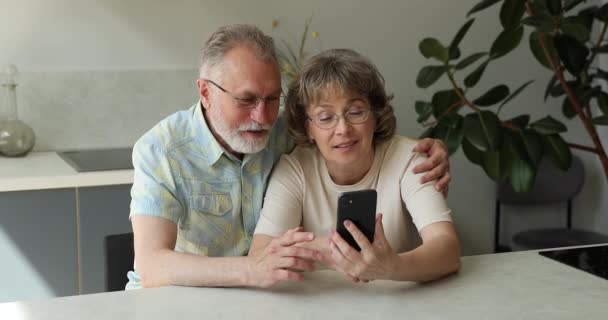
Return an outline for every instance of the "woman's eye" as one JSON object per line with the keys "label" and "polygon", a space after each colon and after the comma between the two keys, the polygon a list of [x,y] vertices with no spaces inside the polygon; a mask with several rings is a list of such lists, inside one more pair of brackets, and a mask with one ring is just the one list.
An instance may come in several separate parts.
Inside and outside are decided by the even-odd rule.
{"label": "woman's eye", "polygon": [[328,114],[321,114],[317,116],[318,120],[321,121],[330,121],[333,117],[332,115]]}

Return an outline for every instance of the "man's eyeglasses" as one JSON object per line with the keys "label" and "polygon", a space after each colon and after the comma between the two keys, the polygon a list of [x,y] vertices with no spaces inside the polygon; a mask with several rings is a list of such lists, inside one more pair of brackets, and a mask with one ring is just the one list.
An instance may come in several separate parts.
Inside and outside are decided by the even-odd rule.
{"label": "man's eyeglasses", "polygon": [[340,118],[344,118],[347,123],[354,124],[360,124],[364,122],[368,119],[371,112],[370,109],[353,108],[342,114],[337,114],[333,112],[322,112],[314,117],[307,116],[308,120],[312,121],[317,126],[322,129],[331,129],[337,126]]}
{"label": "man's eyeglasses", "polygon": [[252,109],[256,108],[260,101],[264,101],[267,107],[277,107],[283,104],[284,97],[282,94],[277,96],[271,96],[263,98],[264,97],[236,97],[234,96],[215,82],[211,80],[205,79],[201,79],[208,82],[212,84],[223,92],[229,95],[236,103],[239,108],[244,109]]}

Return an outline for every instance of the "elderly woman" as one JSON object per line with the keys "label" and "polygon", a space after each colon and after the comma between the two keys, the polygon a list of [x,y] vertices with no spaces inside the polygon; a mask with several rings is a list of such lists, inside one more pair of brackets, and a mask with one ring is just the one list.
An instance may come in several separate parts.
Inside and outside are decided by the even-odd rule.
{"label": "elderly woman", "polygon": [[[314,234],[315,239],[304,245],[321,251],[317,258],[327,266],[347,275],[357,282],[384,279],[410,281],[426,281],[435,279],[458,270],[460,266],[460,246],[445,199],[434,187],[435,182],[421,183],[421,176],[412,172],[413,167],[425,160],[424,156],[413,151],[417,141],[404,137],[395,135],[396,119],[390,102],[392,98],[385,91],[383,78],[374,65],[366,58],[354,51],[345,49],[336,49],[323,52],[312,58],[295,81],[291,83],[286,101],[286,111],[289,131],[298,146],[291,154],[283,156],[272,174],[249,255],[263,255],[265,248],[275,239],[291,229],[294,234],[304,230]],[[338,195],[342,192],[362,189],[376,189],[378,196],[374,239],[371,243],[352,222],[346,221],[345,226],[362,250],[353,249],[335,230]]]}

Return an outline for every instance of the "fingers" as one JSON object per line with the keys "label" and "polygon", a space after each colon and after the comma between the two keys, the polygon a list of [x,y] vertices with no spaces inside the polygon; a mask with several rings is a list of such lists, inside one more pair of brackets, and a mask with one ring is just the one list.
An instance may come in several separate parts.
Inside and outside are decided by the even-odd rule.
{"label": "fingers", "polygon": [[383,215],[380,213],[376,215],[375,227],[374,242],[377,240],[385,239],[385,237],[382,220]]}
{"label": "fingers", "polygon": [[367,238],[358,228],[355,224],[348,220],[344,220],[344,225],[353,237],[355,241],[359,246],[362,250],[364,250],[368,249],[371,245],[371,244]]}
{"label": "fingers", "polygon": [[289,269],[301,271],[310,271],[308,272],[315,271],[314,262],[294,257],[281,257],[277,262],[275,267],[283,269],[287,268]]}
{"label": "fingers", "polygon": [[344,257],[352,263],[356,263],[361,260],[361,256],[359,252],[353,248],[335,231],[331,237],[332,243],[343,257]]}
{"label": "fingers", "polygon": [[283,257],[293,257],[310,260],[320,261],[324,260],[322,254],[318,251],[312,249],[294,246],[289,247],[282,247],[276,248],[276,255]]}
{"label": "fingers", "polygon": [[451,180],[451,176],[449,172],[448,172],[442,176],[435,186],[436,190],[441,192],[443,193],[446,198],[447,196],[448,191],[449,187],[449,184]]}
{"label": "fingers", "polygon": [[422,184],[426,183],[430,181],[437,180],[443,178],[447,174],[449,178],[449,168],[446,164],[442,163],[438,163],[435,167],[430,169],[420,180]]}
{"label": "fingers", "polygon": [[291,271],[283,269],[278,269],[273,271],[272,276],[274,280],[279,281],[297,281],[299,282],[304,280],[304,276],[300,273],[299,272]]}
{"label": "fingers", "polygon": [[286,247],[297,243],[306,242],[311,242],[314,238],[314,234],[307,232],[303,232],[302,226],[297,228],[291,229],[289,230],[279,238],[275,239],[278,243],[278,245]]}
{"label": "fingers", "polygon": [[430,150],[436,140],[429,138],[425,138],[421,140],[420,140],[416,146],[415,145],[414,151],[421,153],[425,153],[425,154]]}

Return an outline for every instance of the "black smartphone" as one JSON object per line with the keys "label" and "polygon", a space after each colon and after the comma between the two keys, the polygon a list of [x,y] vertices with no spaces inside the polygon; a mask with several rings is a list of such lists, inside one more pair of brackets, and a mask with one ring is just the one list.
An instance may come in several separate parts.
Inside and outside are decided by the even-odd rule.
{"label": "black smartphone", "polygon": [[371,243],[374,239],[375,221],[376,212],[377,192],[372,189],[363,190],[341,193],[338,199],[338,206],[336,230],[344,240],[348,242],[350,246],[360,251],[360,248],[348,230],[344,226],[344,221],[348,220],[352,221]]}

